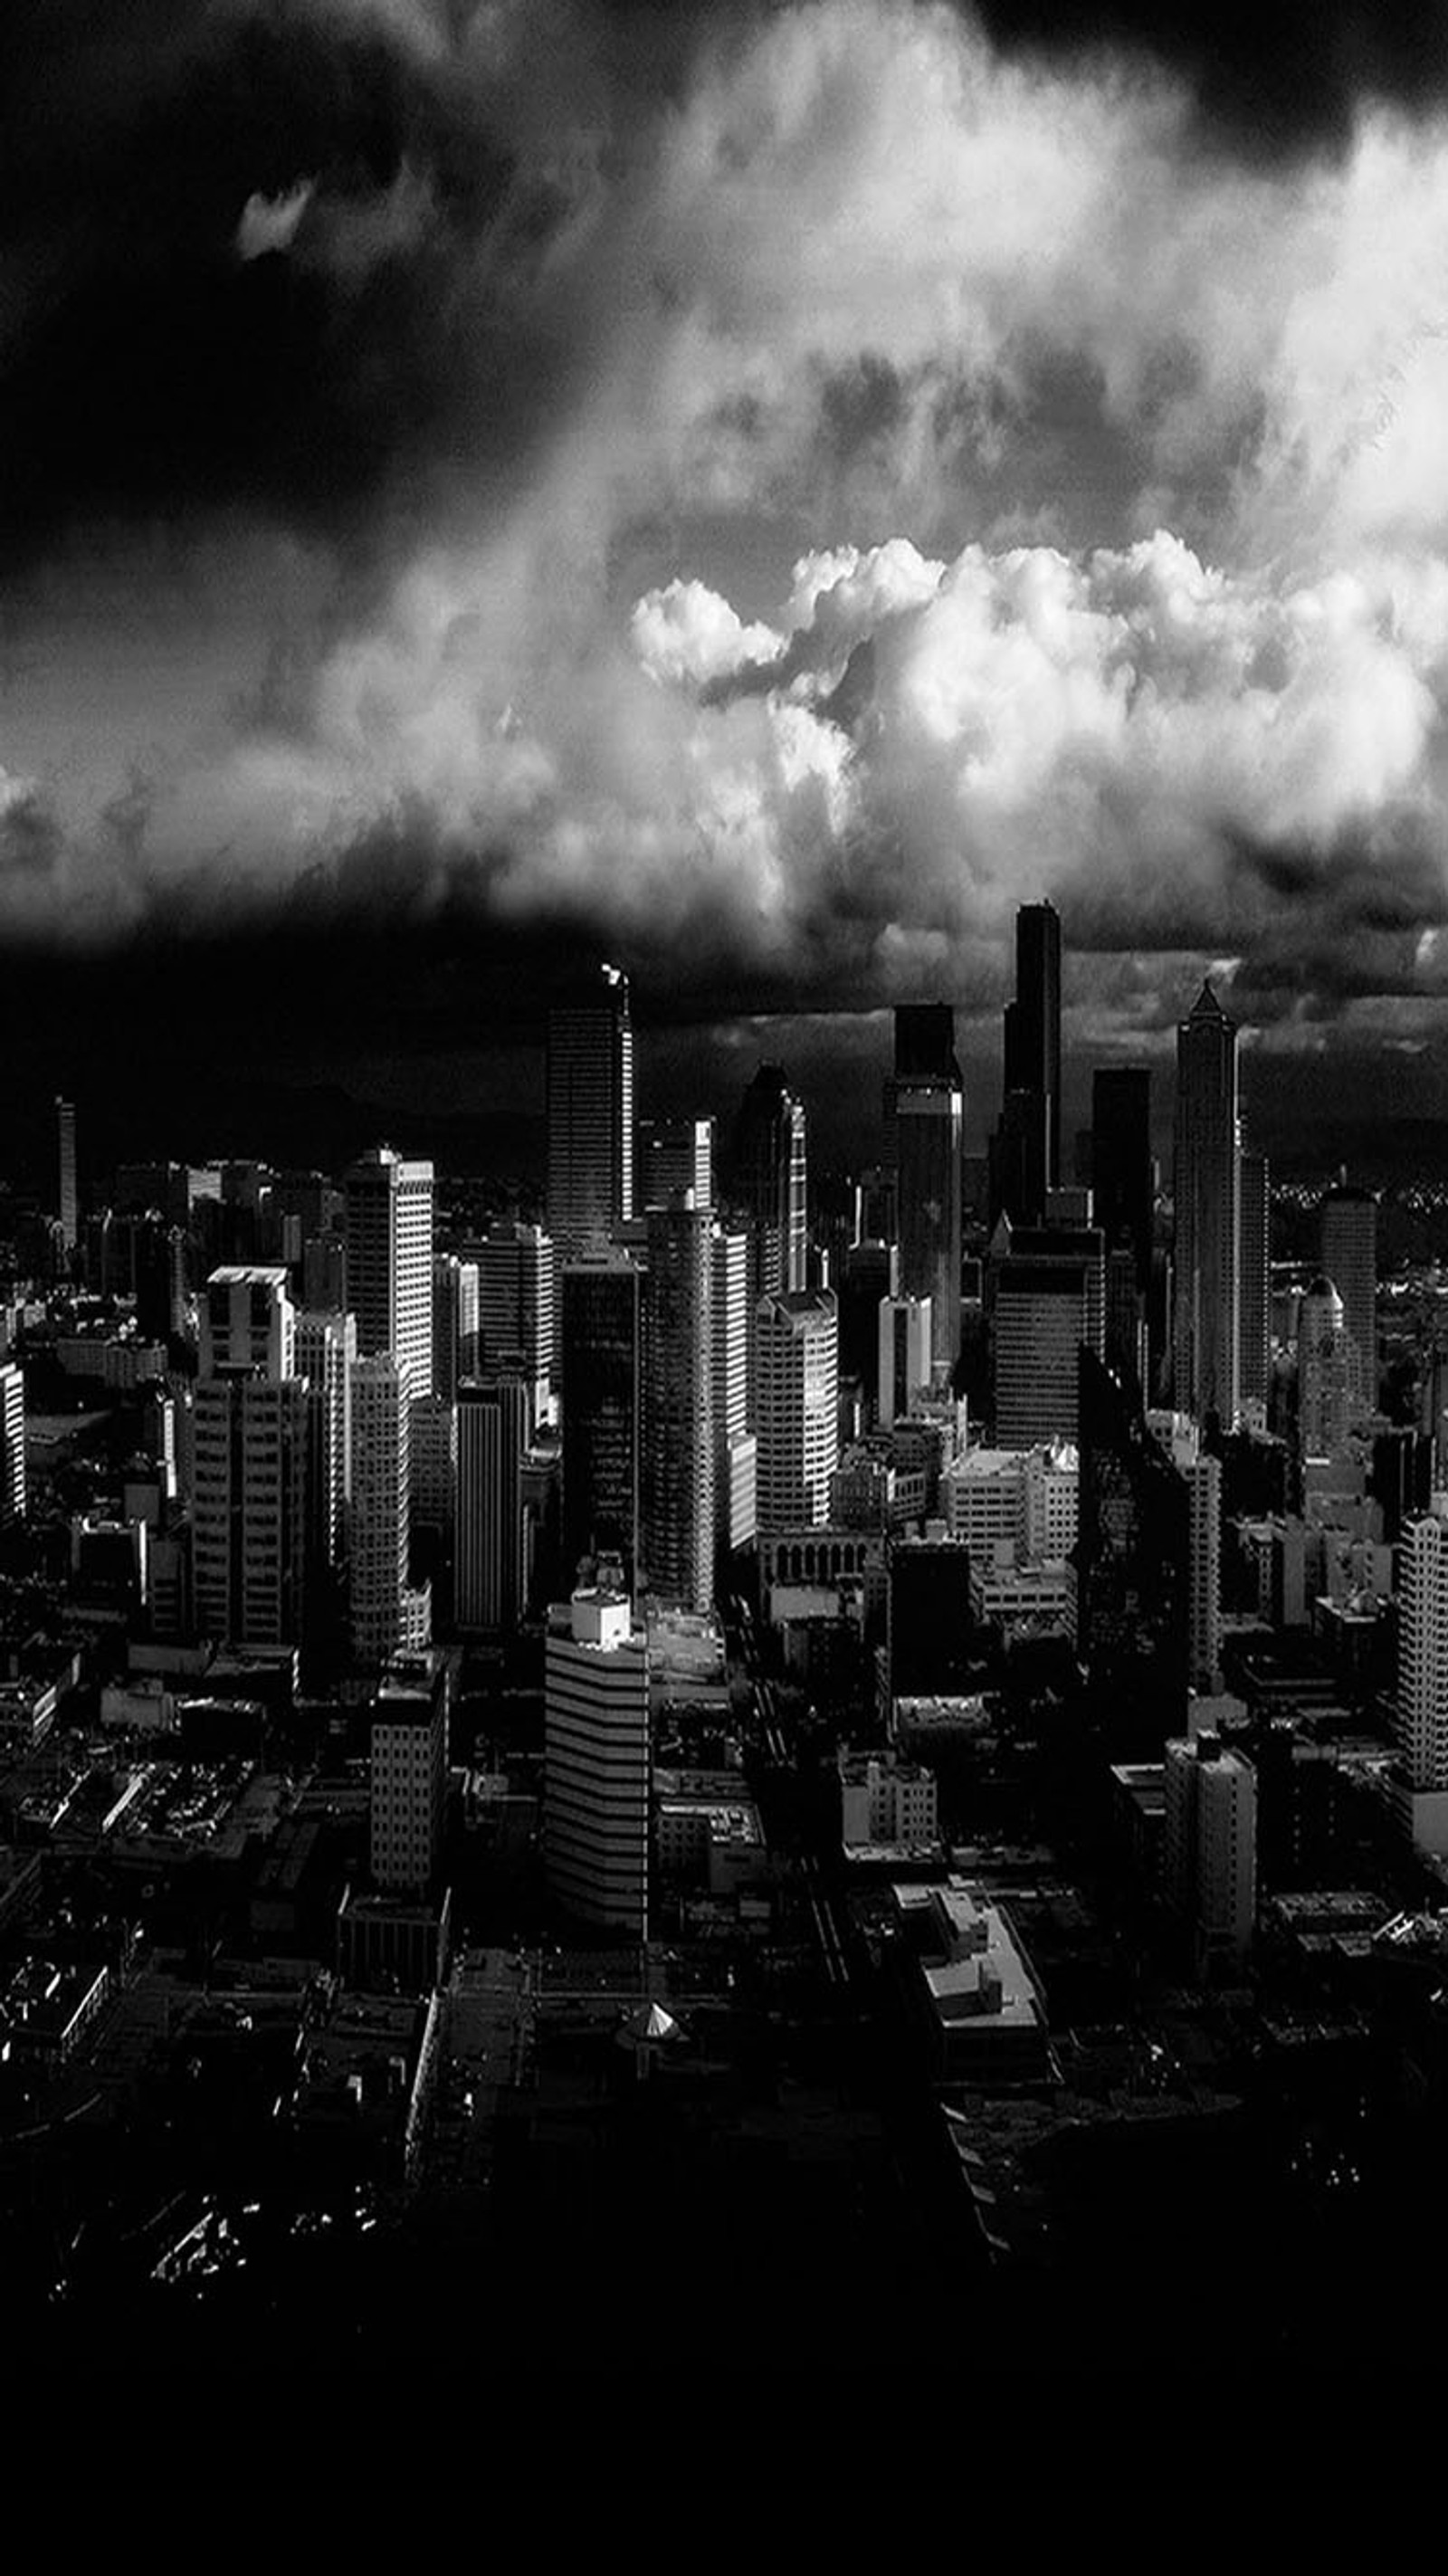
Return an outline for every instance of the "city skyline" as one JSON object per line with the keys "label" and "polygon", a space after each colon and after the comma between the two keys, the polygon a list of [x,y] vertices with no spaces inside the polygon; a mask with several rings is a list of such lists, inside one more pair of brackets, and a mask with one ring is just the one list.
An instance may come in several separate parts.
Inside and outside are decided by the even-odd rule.
{"label": "city skyline", "polygon": [[[1009,988],[1015,910],[1048,896],[1067,926],[1066,1043],[1106,1061],[1165,1060],[1183,987],[1209,971],[1300,1122],[1359,1097],[1364,1066],[1390,1061],[1405,1115],[1446,1110],[1441,675],[1445,497],[1436,428],[1448,374],[1439,249],[1448,165],[1432,51],[1397,13],[1328,10],[1308,44],[1136,6],[1101,14],[838,0],[781,8],[454,10],[300,0],[286,27],[244,0],[184,46],[154,0],[119,40],[80,5],[8,13],[1,246],[16,281],[0,363],[13,469],[0,523],[0,968],[16,993],[20,1052],[70,1008],[99,1067],[194,977],[181,1036],[256,1070],[255,977],[280,975],[269,1046],[294,1086],[425,1065],[427,1088],[510,1097],[492,1006],[537,995],[564,950],[618,957],[661,1036],[737,1053],[759,1014],[793,1015],[825,1063],[859,1053],[858,1010],[951,1000],[967,1076]],[[792,1063],[800,1050],[782,1024],[760,1052]]]}

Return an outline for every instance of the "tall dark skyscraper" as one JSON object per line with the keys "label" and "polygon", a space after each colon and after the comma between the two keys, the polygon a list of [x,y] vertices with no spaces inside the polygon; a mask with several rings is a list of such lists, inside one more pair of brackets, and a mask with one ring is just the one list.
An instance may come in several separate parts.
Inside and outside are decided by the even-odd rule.
{"label": "tall dark skyscraper", "polygon": [[1237,1033],[1207,981],[1187,1019],[1179,1024],[1174,1169],[1175,1251],[1173,1372],[1174,1404],[1200,1421],[1213,1412],[1230,1428],[1238,1411],[1240,1223]]}
{"label": "tall dark skyscraper", "polygon": [[1079,1351],[1078,1433],[1077,1652],[1124,1745],[1146,1750],[1181,1730],[1185,1720],[1190,1663],[1191,1498],[1188,1484],[1147,1428],[1140,1403],[1089,1349]]}
{"label": "tall dark skyscraper", "polygon": [[58,1097],[55,1104],[57,1123],[57,1201],[62,1245],[68,1259],[73,1258],[77,1247],[79,1228],[76,1143],[76,1116],[74,1103]]}
{"label": "tall dark skyscraper", "polygon": [[1061,940],[1059,916],[1049,901],[1021,907],[1016,918],[1016,994],[1005,1010],[1003,1102],[999,1126],[991,1144],[991,1220],[1006,1212],[1013,1225],[1039,1225],[1045,1220],[1047,1191],[1060,1185],[1061,1069]]}
{"label": "tall dark skyscraper", "polygon": [[885,1091],[885,1111],[895,1177],[901,1295],[931,1299],[931,1356],[935,1371],[952,1371],[960,1351],[963,1084],[955,1052],[954,1013],[950,1004],[901,1006],[895,1014],[895,1072]]}
{"label": "tall dark skyscraper", "polygon": [[563,1559],[565,1581],[572,1585],[581,1559],[608,1554],[622,1558],[626,1584],[632,1590],[639,1563],[640,1484],[642,1400],[642,1272],[624,1253],[599,1255],[565,1265],[561,1275],[559,1346],[562,1409]]}
{"label": "tall dark skyscraper", "polygon": [[613,1229],[633,1215],[633,1048],[628,979],[619,969],[604,964],[589,987],[549,1010],[547,1053],[547,1216],[549,1233],[559,1260],[606,1244]]}
{"label": "tall dark skyscraper", "polygon": [[756,1239],[752,1297],[800,1289],[806,1285],[807,1231],[807,1122],[803,1104],[790,1091],[782,1066],[763,1064],[746,1092],[734,1133],[732,1163],[732,1197],[753,1228]]}
{"label": "tall dark skyscraper", "polygon": [[648,1213],[648,1272],[644,1292],[644,1343],[641,1543],[646,1586],[653,1596],[690,1610],[707,1611],[713,1599],[714,1476],[712,1291],[713,1273],[710,1218],[707,1209],[695,1209],[688,1192]]}
{"label": "tall dark skyscraper", "polygon": [[1061,1184],[1061,933],[1059,917],[1050,901],[1020,907],[1016,922],[1016,997],[1006,1074],[1006,1091],[1028,1091],[1044,1098],[1048,1106],[1046,1137],[1047,1186],[1054,1188]]}
{"label": "tall dark skyscraper", "polygon": [[1094,1220],[1102,1231],[1108,1254],[1127,1245],[1133,1253],[1138,1287],[1144,1294],[1149,1283],[1153,1227],[1153,1180],[1151,1138],[1151,1083],[1149,1070],[1136,1067],[1097,1068],[1093,1076],[1091,1176]]}
{"label": "tall dark skyscraper", "polygon": [[1270,1169],[1266,1156],[1243,1152],[1239,1167],[1239,1397],[1242,1403],[1265,1403],[1269,1391],[1271,1360],[1270,1185]]}

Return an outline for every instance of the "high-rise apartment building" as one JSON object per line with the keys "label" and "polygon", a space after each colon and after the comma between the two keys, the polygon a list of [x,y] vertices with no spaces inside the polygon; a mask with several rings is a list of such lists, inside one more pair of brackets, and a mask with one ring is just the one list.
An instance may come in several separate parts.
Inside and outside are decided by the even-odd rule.
{"label": "high-rise apartment building", "polygon": [[371,1358],[390,1354],[396,1359],[409,1401],[433,1392],[433,1163],[407,1160],[384,1147],[372,1150],[349,1168],[344,1179],[348,1303],[357,1320],[359,1356]]}
{"label": "high-rise apartment building", "polygon": [[838,1463],[837,1304],[832,1290],[782,1291],[761,1300],[756,1312],[756,1346],[758,1355],[757,1516],[760,1536],[823,1523],[827,1516],[830,1480]]}
{"label": "high-rise apartment building", "polygon": [[79,1220],[76,1139],[76,1116],[74,1104],[63,1098],[56,1098],[58,1175],[57,1189],[59,1222],[62,1247],[68,1259],[74,1256],[79,1238]]}
{"label": "high-rise apartment building", "polygon": [[635,1622],[627,1595],[589,1587],[551,1612],[545,1654],[544,1852],[549,1893],[557,1904],[577,1919],[640,1943],[647,1935],[650,1762],[648,1647],[645,1629]]}
{"label": "high-rise apartment building", "polygon": [[954,1013],[948,1004],[901,1006],[895,1013],[895,1068],[884,1098],[895,1185],[901,1294],[930,1304],[933,1367],[946,1377],[959,1359],[962,1208],[963,1089],[955,1052]]}
{"label": "high-rise apartment building", "polygon": [[1178,1032],[1174,1173],[1175,1257],[1173,1376],[1175,1406],[1200,1421],[1213,1413],[1230,1429],[1238,1415],[1240,1228],[1237,1033],[1207,981]]}
{"label": "high-rise apartment building", "polygon": [[1029,1448],[1056,1438],[1073,1440],[1077,1437],[1078,1354],[1083,1344],[1100,1360],[1105,1348],[1105,1266],[1101,1235],[1095,1228],[1020,1228],[1009,1235],[1008,1246],[991,1259],[991,1279],[995,1437],[999,1446]]}
{"label": "high-rise apartment building", "polygon": [[757,1496],[757,1441],[748,1424],[748,1359],[752,1311],[749,1298],[749,1246],[746,1234],[716,1224],[711,1231],[715,1546],[723,1553],[750,1543],[756,1534]]}
{"label": "high-rise apartment building", "polygon": [[433,1891],[442,1867],[447,1773],[450,1671],[446,1658],[433,1650],[395,1656],[386,1666],[373,1703],[370,1734],[370,1873],[374,1887],[382,1892],[420,1897]]}
{"label": "high-rise apartment building", "polygon": [[1343,1183],[1326,1192],[1320,1207],[1320,1256],[1322,1269],[1337,1289],[1342,1300],[1344,1325],[1358,1355],[1360,1400],[1366,1411],[1376,1410],[1378,1387],[1377,1348],[1377,1199],[1371,1191]]}
{"label": "high-rise apartment building", "polygon": [[478,1344],[475,1374],[520,1376],[528,1388],[531,1426],[535,1428],[548,1416],[555,1365],[556,1295],[555,1254],[551,1237],[537,1226],[510,1220],[498,1222],[468,1250],[478,1274]]}
{"label": "high-rise apartment building", "polygon": [[231,1266],[213,1272],[200,1303],[200,1370],[194,1396],[193,1551],[195,1616],[203,1635],[241,1645],[299,1644],[303,1637],[309,1545],[308,1472],[311,1428],[307,1385],[297,1369],[295,1316],[284,1266]]}
{"label": "high-rise apartment building", "polygon": [[523,1504],[523,1464],[530,1431],[528,1393],[522,1379],[505,1377],[470,1383],[460,1388],[457,1412],[458,1498],[454,1572],[456,1625],[471,1633],[506,1635],[517,1628],[526,1606],[527,1574],[526,1531]]}
{"label": "high-rise apartment building", "polygon": [[1265,1155],[1243,1152],[1239,1164],[1239,1398],[1242,1405],[1265,1408],[1271,1380],[1270,1166]]}
{"label": "high-rise apartment building", "polygon": [[25,1411],[23,1370],[18,1362],[0,1361],[0,1527],[10,1526],[24,1518],[26,1507]]}
{"label": "high-rise apartment building", "polygon": [[625,1254],[616,1251],[566,1265],[562,1271],[560,1313],[563,1507],[563,1566],[571,1581],[584,1560],[612,1554],[622,1561],[626,1585],[634,1582],[639,1561],[640,1455],[642,1413],[642,1272]]}
{"label": "high-rise apartment building", "polygon": [[633,1046],[628,979],[618,969],[605,964],[588,986],[549,1010],[547,1046],[547,1226],[560,1261],[607,1244],[613,1229],[633,1216]]}
{"label": "high-rise apartment building", "polygon": [[1448,1794],[1448,1493],[1437,1492],[1428,1513],[1406,1524],[1398,1550],[1397,1584],[1399,1608],[1397,1718],[1398,1743],[1410,1790],[1419,1796]]}
{"label": "high-rise apartment building", "polygon": [[353,1495],[349,1526],[350,1628],[354,1661],[364,1670],[378,1670],[399,1652],[418,1652],[429,1643],[430,1601],[426,1591],[409,1589],[410,1393],[408,1379],[394,1356],[383,1354],[360,1357],[353,1368]]}
{"label": "high-rise apartment building", "polygon": [[433,1392],[448,1402],[455,1400],[460,1382],[478,1374],[480,1363],[479,1340],[479,1274],[477,1261],[449,1253],[435,1255],[433,1274]]}

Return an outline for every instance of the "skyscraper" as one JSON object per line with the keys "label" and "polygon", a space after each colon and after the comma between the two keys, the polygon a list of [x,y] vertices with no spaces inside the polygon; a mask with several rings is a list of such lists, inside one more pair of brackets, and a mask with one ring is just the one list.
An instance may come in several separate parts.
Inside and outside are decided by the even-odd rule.
{"label": "skyscraper", "polygon": [[751,1316],[748,1288],[748,1242],[746,1234],[715,1225],[711,1233],[714,1473],[716,1545],[722,1552],[743,1546],[755,1537],[757,1505],[757,1441],[748,1424],[748,1356]]}
{"label": "skyscraper", "polygon": [[1042,1097],[1046,1103],[1046,1184],[1055,1189],[1061,1182],[1061,931],[1059,917],[1049,900],[1020,907],[1016,920],[1016,993],[1005,1088]]}
{"label": "skyscraper", "polygon": [[804,1288],[806,1276],[807,1236],[807,1124],[804,1106],[790,1091],[781,1065],[762,1064],[746,1092],[733,1137],[731,1197],[754,1231],[751,1290],[755,1297]]}
{"label": "skyscraper", "polygon": [[930,1299],[901,1296],[882,1298],[878,1311],[878,1334],[876,1420],[881,1430],[889,1430],[898,1416],[912,1414],[922,1393],[929,1390],[933,1360]]}
{"label": "skyscraper", "polygon": [[1205,1734],[1193,1740],[1175,1739],[1165,1747],[1164,1880],[1168,1899],[1192,1935],[1199,1974],[1238,1967],[1250,1947],[1255,1924],[1257,1782],[1254,1767],[1240,1752],[1223,1748],[1216,1736]]}
{"label": "skyscraper", "polygon": [[396,1358],[409,1401],[433,1390],[433,1164],[429,1161],[407,1161],[384,1146],[365,1155],[345,1173],[346,1271],[349,1307],[357,1319],[359,1356],[370,1358],[391,1354]]}
{"label": "skyscraper", "polygon": [[26,1506],[25,1412],[23,1370],[17,1362],[0,1361],[0,1528],[24,1519]]}
{"label": "skyscraper", "polygon": [[1094,1221],[1102,1231],[1108,1254],[1124,1245],[1132,1250],[1138,1289],[1144,1294],[1149,1283],[1153,1230],[1153,1183],[1149,1070],[1136,1067],[1107,1067],[1094,1072],[1091,1142],[1091,1179]]}
{"label": "skyscraper", "polygon": [[547,1224],[559,1260],[605,1245],[614,1227],[633,1216],[633,1047],[628,979],[616,968],[605,964],[587,986],[549,1010],[547,1049]]}
{"label": "skyscraper", "polygon": [[1342,1298],[1345,1328],[1357,1352],[1360,1375],[1360,1400],[1367,1411],[1376,1410],[1378,1388],[1376,1295],[1377,1291],[1377,1200],[1371,1191],[1342,1183],[1327,1191],[1320,1208],[1320,1254],[1322,1269],[1333,1282]]}
{"label": "skyscraper", "polygon": [[1348,1453],[1350,1427],[1359,1407],[1359,1360],[1356,1346],[1345,1328],[1343,1301],[1333,1281],[1320,1274],[1310,1284],[1299,1303],[1297,1342],[1298,1436],[1302,1457],[1341,1459]]}
{"label": "skyscraper", "polygon": [[627,1587],[633,1586],[639,1561],[640,1459],[642,1400],[642,1273],[624,1253],[614,1251],[563,1266],[560,1313],[564,1570],[572,1581],[582,1560],[609,1554],[621,1558]]}
{"label": "skyscraper", "polygon": [[385,1669],[373,1703],[370,1736],[370,1871],[374,1886],[383,1892],[420,1896],[430,1892],[438,1877],[443,1856],[450,1696],[448,1664],[442,1654],[430,1651],[395,1657]]}
{"label": "skyscraper", "polygon": [[1100,1232],[1093,1228],[1022,1228],[1009,1235],[1009,1248],[991,1262],[992,1324],[995,1437],[999,1446],[1030,1448],[1043,1441],[1077,1437],[1078,1353],[1084,1344],[1099,1361],[1105,1347],[1105,1267]]}
{"label": "skyscraper", "polygon": [[1240,1211],[1239,1246],[1239,1398],[1243,1405],[1254,1404],[1265,1408],[1271,1374],[1270,1168],[1266,1156],[1243,1152],[1239,1167]]}
{"label": "skyscraper", "polygon": [[526,1605],[526,1534],[522,1494],[523,1460],[530,1429],[527,1391],[522,1379],[502,1377],[464,1385],[459,1392],[457,1415],[458,1495],[454,1574],[456,1623],[462,1630],[505,1635],[517,1627]]}
{"label": "skyscraper", "polygon": [[758,1454],[757,1517],[760,1536],[823,1523],[827,1516],[830,1479],[838,1462],[836,1299],[829,1289],[777,1293],[761,1300],[755,1317],[758,1358]]}
{"label": "skyscraper", "polygon": [[551,1612],[545,1654],[544,1852],[549,1893],[574,1917],[641,1943],[647,1933],[650,1761],[648,1648],[644,1627],[635,1623],[627,1594],[586,1587]]}
{"label": "skyscraper", "polygon": [[898,1007],[895,1016],[895,1072],[885,1091],[886,1120],[891,1146],[899,1236],[900,1294],[930,1302],[933,1369],[947,1375],[959,1358],[962,1209],[963,1086],[955,1051],[953,1009],[947,1003]]}
{"label": "skyscraper", "polygon": [[496,1223],[468,1251],[478,1273],[477,1374],[522,1376],[529,1393],[531,1427],[536,1428],[549,1411],[555,1362],[555,1252],[551,1237],[537,1226],[509,1219]]}
{"label": "skyscraper", "polygon": [[680,1204],[651,1208],[647,1217],[648,1265],[644,1293],[642,1556],[644,1586],[657,1599],[702,1612],[713,1598],[714,1476],[712,1306],[713,1269],[708,1211],[695,1208],[687,1191]]}
{"label": "skyscraper", "polygon": [[1139,1398],[1084,1347],[1079,1354],[1077,1651],[1120,1742],[1132,1748],[1159,1744],[1185,1721],[1189,1671],[1190,1511],[1187,1487],[1148,1428]]}
{"label": "skyscraper", "polygon": [[1448,1850],[1448,1494],[1435,1493],[1429,1513],[1407,1524],[1398,1549],[1399,1642],[1398,1651],[1397,1733],[1408,1789],[1416,1800],[1437,1800],[1437,1811],[1420,1809],[1414,1817],[1416,1837],[1438,1851]]}
{"label": "skyscraper", "polygon": [[308,1386],[307,1624],[324,1617],[335,1580],[345,1560],[351,1489],[351,1382],[357,1354],[355,1318],[349,1314],[303,1312],[296,1322],[296,1369]]}
{"label": "skyscraper", "polygon": [[1207,981],[1178,1033],[1174,1171],[1175,1283],[1173,1374],[1175,1405],[1200,1421],[1214,1413],[1230,1429],[1238,1414],[1240,1213],[1237,1034]]}
{"label": "skyscraper", "polygon": [[433,1386],[437,1395],[452,1402],[462,1381],[477,1375],[479,1366],[479,1273],[476,1261],[448,1253],[435,1255],[433,1277]]}
{"label": "skyscraper", "polygon": [[419,1651],[428,1644],[430,1601],[426,1592],[409,1590],[408,1571],[410,1448],[410,1404],[408,1384],[399,1363],[390,1354],[359,1357],[353,1371],[353,1497],[349,1524],[350,1630],[354,1660],[365,1670],[378,1670],[397,1653]]}
{"label": "skyscraper", "polygon": [[309,1449],[308,1389],[296,1368],[295,1318],[282,1266],[236,1266],[216,1270],[207,1284],[200,1315],[200,1370],[194,1400],[193,1554],[196,1615],[202,1634],[239,1645],[299,1644],[303,1635],[308,1545],[307,1477]]}
{"label": "skyscraper", "polygon": [[62,1246],[68,1259],[75,1255],[79,1234],[76,1140],[76,1115],[73,1103],[63,1098],[57,1098],[58,1210]]}
{"label": "skyscraper", "polygon": [[692,1192],[696,1208],[707,1210],[713,1205],[713,1123],[712,1119],[670,1118],[639,1121],[635,1169],[635,1202],[640,1211],[667,1204],[681,1192]]}

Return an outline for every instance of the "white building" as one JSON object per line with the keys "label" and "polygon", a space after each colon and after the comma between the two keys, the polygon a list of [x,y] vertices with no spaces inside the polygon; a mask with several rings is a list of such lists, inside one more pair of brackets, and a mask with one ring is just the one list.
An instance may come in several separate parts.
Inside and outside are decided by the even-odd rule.
{"label": "white building", "polygon": [[745,1232],[715,1225],[711,1233],[715,1544],[722,1550],[743,1547],[755,1538],[757,1522],[757,1441],[748,1424],[750,1320],[749,1293],[749,1239]]}
{"label": "white building", "polygon": [[433,1887],[442,1863],[448,1751],[449,1676],[445,1658],[434,1651],[396,1657],[387,1664],[374,1702],[370,1738],[370,1870],[374,1888],[391,1893],[423,1895]]}
{"label": "white building", "polygon": [[951,1536],[963,1539],[974,1553],[985,1559],[1002,1542],[1010,1542],[1024,1560],[1056,1562],[1065,1558],[1075,1544],[1078,1524],[1079,1462],[1076,1447],[1064,1441],[1055,1441],[1027,1450],[982,1446],[969,1450],[946,1466],[941,1478],[941,1505]]}
{"label": "white building", "polygon": [[302,1312],[296,1322],[296,1371],[308,1381],[310,1510],[311,1544],[319,1563],[331,1567],[340,1563],[345,1553],[347,1514],[351,1496],[351,1377],[357,1354],[355,1318],[349,1313]]}
{"label": "white building", "polygon": [[828,1513],[830,1481],[838,1461],[837,1389],[837,1305],[832,1290],[780,1291],[760,1299],[756,1315],[758,1386],[757,1520],[760,1536],[824,1523]]}
{"label": "white building", "polygon": [[1430,1512],[1406,1525],[1398,1549],[1399,1616],[1397,1718],[1398,1740],[1411,1806],[1408,1818],[1415,1842],[1429,1851],[1448,1853],[1448,1493],[1435,1493]]}
{"label": "white building", "polygon": [[549,1891],[559,1905],[577,1918],[642,1942],[647,1932],[649,1812],[650,1795],[649,1662],[646,1636],[625,1595],[591,1588],[551,1611],[545,1663],[545,1857]]}
{"label": "white building", "polygon": [[842,1843],[851,1851],[875,1846],[916,1851],[933,1848],[939,1840],[937,1784],[933,1772],[918,1764],[900,1761],[895,1755],[843,1753],[839,1757]]}
{"label": "white building", "polygon": [[1206,1731],[1191,1740],[1170,1739],[1165,1748],[1164,1882],[1168,1899],[1192,1931],[1199,1971],[1240,1966],[1251,1946],[1256,1910],[1256,1776],[1252,1764],[1240,1753],[1222,1748],[1219,1737]]}
{"label": "white building", "polygon": [[26,1507],[25,1417],[23,1372],[19,1362],[0,1363],[0,1528],[23,1518]]}
{"label": "white building", "polygon": [[391,1354],[396,1359],[410,1400],[433,1391],[433,1164],[429,1161],[407,1161],[385,1146],[363,1156],[345,1175],[346,1247],[348,1303],[357,1320],[359,1353],[368,1358]]}
{"label": "white building", "polygon": [[399,1652],[419,1650],[428,1643],[431,1610],[426,1591],[411,1592],[408,1585],[410,1422],[408,1382],[396,1359],[385,1354],[359,1358],[353,1373],[353,1496],[349,1527],[350,1629],[354,1659],[365,1670],[378,1669]]}

